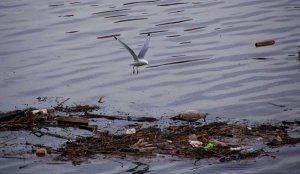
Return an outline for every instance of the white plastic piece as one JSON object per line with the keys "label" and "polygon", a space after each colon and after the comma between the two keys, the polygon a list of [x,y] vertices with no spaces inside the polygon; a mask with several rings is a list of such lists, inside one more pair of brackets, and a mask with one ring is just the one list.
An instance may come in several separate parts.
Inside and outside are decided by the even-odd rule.
{"label": "white plastic piece", "polygon": [[43,115],[47,115],[48,114],[48,110],[46,109],[36,109],[38,110],[33,110],[30,112],[34,115],[40,114]]}
{"label": "white plastic piece", "polygon": [[243,146],[239,146],[241,147],[232,147],[231,146],[230,151],[240,151],[246,148]]}
{"label": "white plastic piece", "polygon": [[132,129],[127,129],[126,132],[127,135],[134,134],[136,133],[136,129],[134,128],[130,128]]}
{"label": "white plastic piece", "polygon": [[189,142],[192,146],[193,147],[200,147],[204,144],[203,143],[197,140],[196,141],[192,140],[189,140]]}

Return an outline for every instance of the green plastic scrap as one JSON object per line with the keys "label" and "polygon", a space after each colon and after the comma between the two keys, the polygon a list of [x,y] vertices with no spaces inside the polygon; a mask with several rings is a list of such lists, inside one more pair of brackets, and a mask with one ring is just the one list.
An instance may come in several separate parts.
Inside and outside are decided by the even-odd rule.
{"label": "green plastic scrap", "polygon": [[215,145],[212,143],[208,143],[204,148],[205,151],[207,151],[213,148],[214,148]]}

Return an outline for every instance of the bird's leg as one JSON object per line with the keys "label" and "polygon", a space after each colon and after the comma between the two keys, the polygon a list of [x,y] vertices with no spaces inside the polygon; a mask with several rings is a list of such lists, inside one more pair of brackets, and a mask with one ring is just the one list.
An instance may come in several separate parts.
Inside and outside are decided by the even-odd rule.
{"label": "bird's leg", "polygon": [[139,71],[138,70],[138,65],[137,68],[137,75]]}
{"label": "bird's leg", "polygon": [[135,69],[133,65],[133,74],[135,74]]}

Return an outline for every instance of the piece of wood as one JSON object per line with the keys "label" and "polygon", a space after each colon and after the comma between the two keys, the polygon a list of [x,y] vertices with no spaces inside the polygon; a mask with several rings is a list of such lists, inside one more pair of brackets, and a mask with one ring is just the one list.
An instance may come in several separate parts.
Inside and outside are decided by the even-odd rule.
{"label": "piece of wood", "polygon": [[21,110],[17,110],[15,111],[4,113],[2,114],[1,112],[0,117],[0,121],[4,121],[11,120],[11,119],[16,117],[19,116],[25,116],[25,111]]}
{"label": "piece of wood", "polygon": [[77,124],[88,125],[88,118],[76,116],[60,116],[56,118],[57,122],[60,124]]}
{"label": "piece of wood", "polygon": [[266,41],[256,42],[255,45],[256,47],[269,46],[275,44],[275,41],[273,40],[270,40]]}
{"label": "piece of wood", "polygon": [[89,118],[104,118],[110,120],[125,120],[129,121],[146,122],[152,122],[157,121],[157,119],[153,117],[141,117],[125,116],[119,116],[109,115],[93,114],[89,113],[85,113],[85,116]]}

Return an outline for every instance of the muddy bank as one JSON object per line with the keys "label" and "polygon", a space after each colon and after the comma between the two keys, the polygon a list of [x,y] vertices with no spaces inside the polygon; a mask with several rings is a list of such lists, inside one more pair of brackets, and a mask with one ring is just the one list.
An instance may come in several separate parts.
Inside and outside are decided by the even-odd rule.
{"label": "muddy bank", "polygon": [[[54,154],[54,160],[71,161],[76,165],[90,158],[95,158],[99,155],[112,156],[117,156],[121,158],[134,157],[158,157],[160,156],[175,157],[183,159],[194,159],[217,158],[222,162],[234,160],[248,159],[260,156],[269,156],[268,149],[280,146],[294,144],[300,142],[300,137],[291,137],[289,133],[293,128],[299,126],[299,121],[284,121],[280,123],[273,124],[265,123],[248,125],[250,124],[227,122],[196,122],[174,121],[170,116],[167,126],[158,126],[162,120],[150,117],[116,116],[91,113],[91,111],[99,110],[101,108],[96,105],[88,105],[64,106],[60,105],[49,109],[42,109],[30,108],[23,110],[17,110],[0,114],[0,131],[17,131],[26,130],[38,137],[49,136],[67,140],[58,147],[45,146],[41,144],[38,145],[34,142],[26,142],[27,145],[32,146],[33,151],[30,153],[35,153],[39,156],[44,156],[48,154]],[[106,131],[94,124],[90,124],[97,119],[113,120],[116,122],[126,121],[125,131],[119,132],[114,132]],[[58,127],[62,129],[69,127],[80,130],[90,131],[92,135],[86,136],[69,137],[57,132],[54,133],[42,131],[51,127]],[[3,154],[1,157],[11,156],[2,149]],[[1,148],[5,147],[6,143],[4,139]]]}

